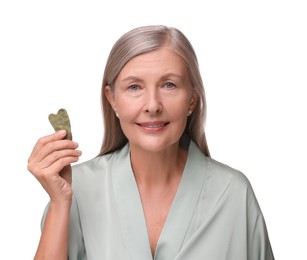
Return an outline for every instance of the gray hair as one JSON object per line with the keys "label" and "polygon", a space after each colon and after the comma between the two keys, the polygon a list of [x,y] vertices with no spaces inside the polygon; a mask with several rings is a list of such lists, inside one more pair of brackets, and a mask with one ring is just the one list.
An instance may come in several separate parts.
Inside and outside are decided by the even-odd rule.
{"label": "gray hair", "polygon": [[124,146],[128,141],[122,130],[118,119],[105,95],[105,87],[110,86],[111,90],[114,90],[116,78],[126,64],[133,58],[141,54],[145,53],[165,47],[169,48],[181,56],[185,62],[191,84],[197,95],[198,99],[195,109],[188,119],[185,132],[198,146],[206,156],[210,156],[205,134],[204,128],[206,116],[206,102],[203,84],[199,69],[198,62],[195,52],[191,44],[184,34],[176,28],[159,25],[154,26],[145,26],[136,28],[126,33],[118,39],[111,50],[106,65],[103,78],[101,95],[102,101],[102,110],[104,122],[104,136],[103,141],[99,155],[110,153]]}

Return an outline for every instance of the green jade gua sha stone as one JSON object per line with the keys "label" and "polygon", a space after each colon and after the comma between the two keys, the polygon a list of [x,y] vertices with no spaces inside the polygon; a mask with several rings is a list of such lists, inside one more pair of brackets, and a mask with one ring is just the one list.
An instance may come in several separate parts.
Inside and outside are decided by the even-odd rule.
{"label": "green jade gua sha stone", "polygon": [[66,135],[64,139],[68,140],[72,140],[71,126],[70,123],[69,117],[67,111],[63,108],[59,110],[58,110],[57,114],[49,114],[49,116],[48,118],[55,131],[63,130],[63,128],[66,132]]}

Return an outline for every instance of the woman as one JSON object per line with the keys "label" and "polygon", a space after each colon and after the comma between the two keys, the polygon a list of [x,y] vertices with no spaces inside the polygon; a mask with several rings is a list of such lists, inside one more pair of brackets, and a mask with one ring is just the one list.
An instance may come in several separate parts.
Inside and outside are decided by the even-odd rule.
{"label": "woman", "polygon": [[118,40],[111,51],[106,65],[102,87],[102,99],[105,133],[100,155],[86,162],[74,165],[71,169],[70,164],[76,162],[81,154],[75,142],[63,139],[66,134],[63,130],[39,139],[29,159],[28,169],[40,182],[50,196],[50,202],[45,212],[42,225],[42,233],[35,259],[78,259],[131,259],[135,260],[158,259],[194,260],[203,259],[217,260],[274,259],[266,229],[265,222],[249,181],[242,173],[214,160],[210,156],[203,127],[206,107],[203,85],[195,53],[187,38],[178,29],[162,26],[145,26],[129,31]]}

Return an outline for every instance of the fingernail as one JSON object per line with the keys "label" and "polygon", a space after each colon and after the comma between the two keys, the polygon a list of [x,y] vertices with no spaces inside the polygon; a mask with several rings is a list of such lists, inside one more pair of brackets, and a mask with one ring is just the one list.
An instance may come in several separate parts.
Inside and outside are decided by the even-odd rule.
{"label": "fingernail", "polygon": [[61,135],[66,134],[66,131],[64,130],[59,130],[58,133],[59,134]]}

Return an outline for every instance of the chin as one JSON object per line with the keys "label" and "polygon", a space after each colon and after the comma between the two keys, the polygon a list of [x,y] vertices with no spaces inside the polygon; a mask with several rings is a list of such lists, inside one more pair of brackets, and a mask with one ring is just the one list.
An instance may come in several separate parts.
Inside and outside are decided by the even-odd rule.
{"label": "chin", "polygon": [[173,146],[178,146],[179,142],[179,138],[178,140],[171,140],[167,141],[157,140],[153,140],[147,141],[149,140],[145,140],[142,142],[129,142],[131,147],[132,146],[136,148],[136,149],[141,150],[148,152],[155,153],[164,151],[172,147]]}

